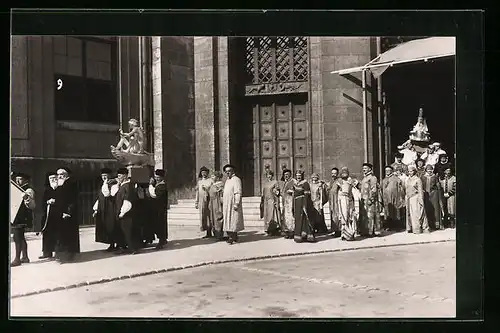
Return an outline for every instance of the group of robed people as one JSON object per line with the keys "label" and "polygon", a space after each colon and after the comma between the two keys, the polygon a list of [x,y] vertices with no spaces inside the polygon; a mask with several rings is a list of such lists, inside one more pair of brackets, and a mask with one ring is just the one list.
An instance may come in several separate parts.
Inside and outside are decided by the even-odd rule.
{"label": "group of robed people", "polygon": [[77,186],[68,168],[61,168],[54,172],[47,173],[46,186],[42,198],[38,203],[43,206],[43,214],[40,225],[34,225],[35,194],[29,182],[30,177],[22,172],[15,175],[16,182],[25,192],[22,204],[11,227],[14,238],[15,248],[15,257],[10,266],[18,266],[29,261],[25,231],[36,226],[37,233],[42,232],[42,254],[38,259],[55,258],[61,263],[74,261],[76,254],[80,252],[78,213],[78,193]]}
{"label": "group of robed people", "polygon": [[93,207],[96,228],[95,235],[96,242],[110,244],[106,251],[118,254],[137,254],[141,248],[153,243],[155,236],[159,239],[155,249],[160,250],[167,244],[168,234],[167,214],[168,202],[167,189],[165,181],[165,171],[160,169],[155,170],[154,175],[147,184],[131,182],[128,169],[124,168],[118,169],[116,178],[112,178],[112,170],[104,167],[101,171],[102,184],[96,201]]}

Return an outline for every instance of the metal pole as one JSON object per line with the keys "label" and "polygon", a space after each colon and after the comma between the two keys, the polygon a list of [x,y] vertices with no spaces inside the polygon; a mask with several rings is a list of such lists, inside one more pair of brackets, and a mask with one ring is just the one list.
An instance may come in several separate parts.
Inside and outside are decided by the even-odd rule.
{"label": "metal pole", "polygon": [[119,121],[120,129],[122,129],[123,118],[123,114],[122,87],[122,38],[118,36],[118,45],[117,49],[118,53],[118,99],[119,117]]}
{"label": "metal pole", "polygon": [[363,110],[363,129],[364,151],[364,162],[368,162],[368,131],[367,110],[367,105],[366,84],[366,70],[362,70],[362,88]]}
{"label": "metal pole", "polygon": [[138,37],[138,58],[139,66],[138,65],[139,72],[139,123],[141,128],[143,128],[144,124],[143,123],[143,80],[142,73],[143,75],[142,64],[142,41],[143,41],[142,37]]}
{"label": "metal pole", "polygon": [[[382,104],[382,76],[377,77],[377,101],[378,109],[377,107],[378,115],[378,147],[379,163],[380,167],[379,169],[380,179],[382,179],[384,175],[383,145],[384,141],[383,134],[383,127],[382,129],[383,124],[382,111],[383,113]],[[379,56],[381,53],[381,37],[377,37],[377,55]]]}

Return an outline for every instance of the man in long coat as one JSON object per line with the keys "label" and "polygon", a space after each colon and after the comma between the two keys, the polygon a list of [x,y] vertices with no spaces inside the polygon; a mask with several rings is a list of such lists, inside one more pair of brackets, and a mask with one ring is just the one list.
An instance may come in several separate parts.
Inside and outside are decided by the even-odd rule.
{"label": "man in long coat", "polygon": [[382,197],[384,217],[386,222],[386,226],[390,229],[402,229],[405,227],[401,222],[404,215],[404,200],[405,196],[404,191],[404,184],[398,176],[394,174],[394,170],[392,166],[386,166],[385,171],[386,177],[382,181]]}
{"label": "man in long coat", "polygon": [[338,199],[338,195],[339,187],[337,182],[339,174],[339,168],[333,167],[331,171],[331,180],[327,187],[328,193],[331,224],[331,232],[333,232],[334,237],[340,237],[341,229],[341,225],[339,213]]}
{"label": "man in long coat", "polygon": [[33,228],[33,211],[35,207],[35,193],[29,182],[30,177],[28,175],[21,173],[17,173],[15,179],[17,185],[24,191],[23,202],[20,206],[15,218],[11,225],[15,246],[15,257],[11,264],[11,267],[19,266],[23,263],[29,263],[28,250],[27,242],[25,238],[25,228]]}
{"label": "man in long coat", "polygon": [[56,172],[49,172],[47,175],[47,181],[46,186],[41,203],[44,207],[44,214],[41,220],[42,244],[42,254],[38,259],[43,259],[52,258],[55,251],[56,251],[56,247],[58,228],[58,223],[60,219],[60,213],[58,213],[56,207],[52,204],[55,202],[57,183],[57,176]]}
{"label": "man in long coat", "polygon": [[100,243],[109,244],[109,246],[106,251],[114,251],[118,242],[117,236],[114,201],[115,201],[114,195],[118,192],[118,186],[114,180],[111,180],[111,169],[107,168],[103,168],[101,171],[101,177],[103,182],[96,201],[93,207],[94,212],[93,216],[96,218],[95,225],[95,241]]}
{"label": "man in long coat", "polygon": [[228,236],[228,243],[231,244],[238,241],[238,237],[237,232],[244,230],[244,222],[242,204],[242,183],[240,178],[235,175],[234,166],[226,164],[223,169],[227,176],[227,179],[224,186],[223,201],[223,215],[224,221],[223,230],[227,232]]}
{"label": "man in long coat", "polygon": [[167,189],[165,181],[165,170],[157,169],[155,172],[155,176],[150,183],[148,191],[152,201],[152,215],[154,231],[159,240],[156,249],[158,250],[162,249],[167,242],[168,236],[167,210],[168,206],[168,200]]}
{"label": "man in long coat", "polygon": [[67,168],[61,168],[57,170],[58,186],[56,189],[56,197],[54,203],[59,214],[60,212],[59,220],[58,235],[57,258],[60,263],[70,262],[74,260],[76,254],[80,252],[80,244],[78,215],[78,190],[76,182],[71,176],[71,171]]}
{"label": "man in long coat", "polygon": [[139,241],[136,228],[134,224],[134,211],[136,203],[135,196],[135,192],[129,179],[128,175],[129,173],[127,168],[120,168],[117,172],[117,176],[119,187],[119,189],[116,195],[115,208],[115,215],[123,234],[127,248],[120,252],[120,254],[128,253],[137,254],[139,250]]}
{"label": "man in long coat", "polygon": [[373,173],[373,166],[369,163],[364,163],[362,168],[363,170],[364,177],[361,182],[361,192],[360,215],[363,231],[369,236],[376,236],[380,235],[381,228],[380,224],[379,207],[379,189],[377,177]]}

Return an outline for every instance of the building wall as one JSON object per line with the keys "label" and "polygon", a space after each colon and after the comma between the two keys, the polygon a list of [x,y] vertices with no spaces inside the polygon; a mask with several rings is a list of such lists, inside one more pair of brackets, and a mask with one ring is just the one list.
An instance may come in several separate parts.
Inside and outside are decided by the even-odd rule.
{"label": "building wall", "polygon": [[195,171],[196,167],[195,152],[195,113],[194,80],[194,42],[193,37],[161,37],[161,85],[162,107],[162,127],[163,167],[168,171],[167,180],[171,191],[181,191],[185,188],[190,189],[195,183]]}
{"label": "building wall", "polygon": [[[311,92],[313,147],[313,158],[315,170],[326,179],[330,178],[330,169],[335,166],[339,168],[345,166],[349,168],[351,172],[359,176],[364,157],[362,92],[361,83],[361,76],[358,72],[349,79],[330,72],[364,65],[372,59],[371,37],[310,37],[311,73]],[[369,162],[373,163],[373,140],[371,112],[372,106],[372,95],[370,89],[367,93],[368,105],[368,150]],[[367,87],[371,88],[371,81],[367,74]]]}

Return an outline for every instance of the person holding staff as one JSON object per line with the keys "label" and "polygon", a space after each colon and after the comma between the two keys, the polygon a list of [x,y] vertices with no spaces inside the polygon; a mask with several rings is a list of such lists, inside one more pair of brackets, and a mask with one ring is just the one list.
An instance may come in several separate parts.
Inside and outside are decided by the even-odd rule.
{"label": "person holding staff", "polygon": [[19,266],[23,263],[29,263],[28,250],[27,243],[25,237],[25,228],[33,228],[33,211],[35,208],[35,193],[29,182],[30,177],[23,173],[17,173],[15,176],[15,182],[20,189],[24,192],[23,198],[23,202],[20,207],[14,220],[11,225],[12,229],[15,246],[15,257],[11,264],[11,267]]}
{"label": "person holding staff", "polygon": [[42,218],[42,226],[41,230],[42,234],[42,254],[38,259],[45,259],[52,258],[54,253],[56,250],[57,232],[59,217],[55,206],[52,206],[55,202],[57,183],[57,176],[56,172],[49,172],[47,175],[47,182],[42,201],[45,205],[44,214]]}

